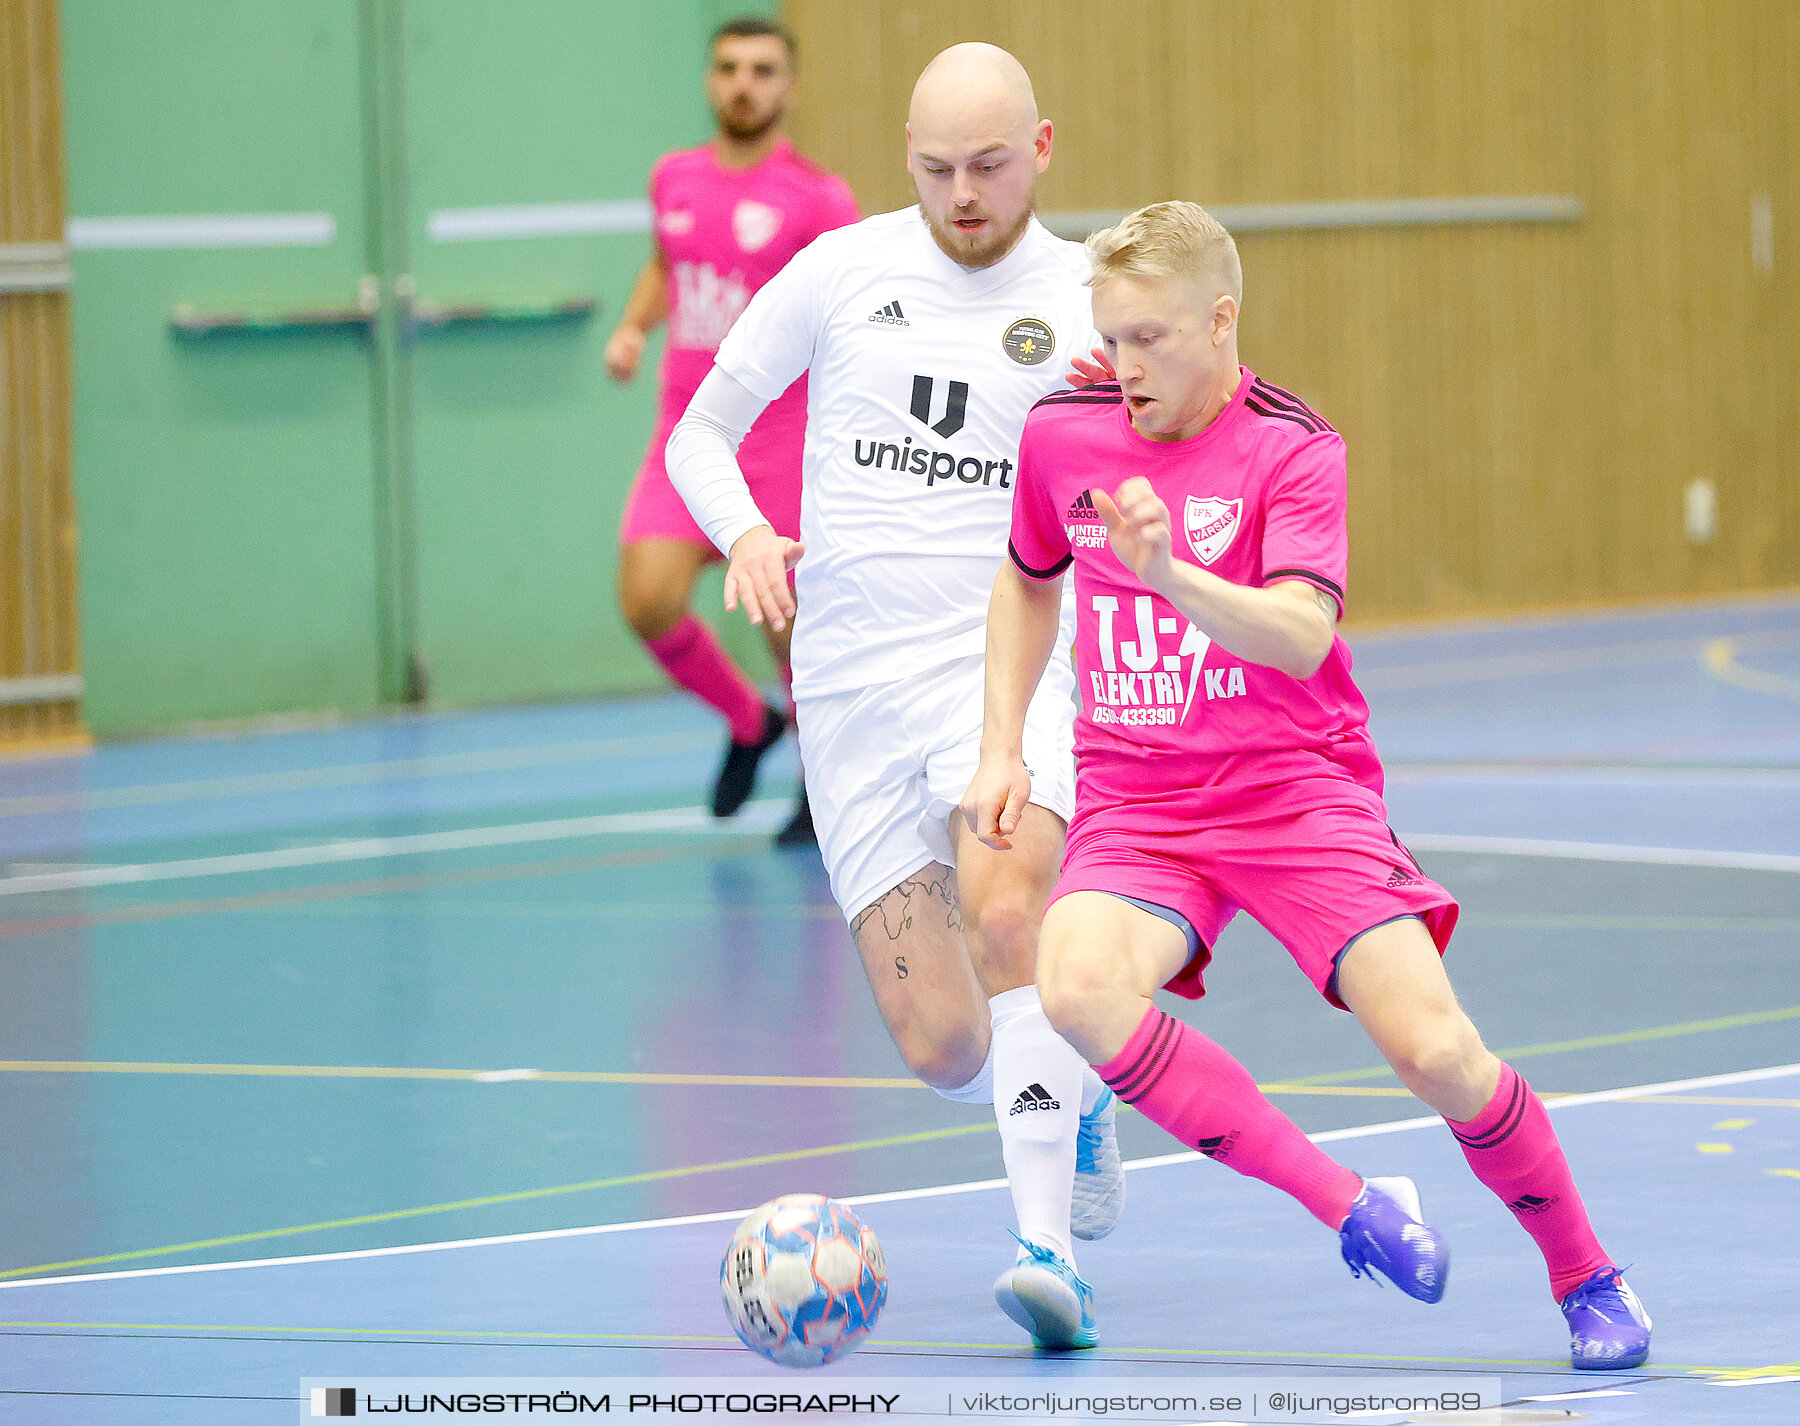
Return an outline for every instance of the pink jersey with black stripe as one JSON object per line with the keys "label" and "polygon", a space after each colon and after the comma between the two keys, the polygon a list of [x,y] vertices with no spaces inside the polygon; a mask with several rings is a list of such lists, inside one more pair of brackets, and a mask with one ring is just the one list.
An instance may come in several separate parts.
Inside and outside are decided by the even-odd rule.
{"label": "pink jersey with black stripe", "polygon": [[1026,420],[1020,447],[1011,539],[1013,561],[1028,575],[1045,579],[1072,568],[1078,609],[1076,659],[1082,703],[1076,738],[1080,807],[1128,810],[1210,789],[1221,791],[1334,769],[1379,792],[1380,770],[1366,727],[1368,707],[1351,676],[1351,652],[1339,636],[1319,670],[1305,681],[1244,659],[1216,644],[1161,597],[1151,592],[1114,555],[1090,492],[1095,486],[1111,494],[1128,477],[1146,477],[1171,511],[1174,556],[1237,584],[1257,587],[1298,579],[1328,593],[1342,611],[1347,563],[1345,442],[1325,421],[1295,397],[1240,368],[1240,383],[1225,410],[1198,435],[1179,442],[1153,442],[1134,431],[1116,383],[1056,394],[1037,403]]}

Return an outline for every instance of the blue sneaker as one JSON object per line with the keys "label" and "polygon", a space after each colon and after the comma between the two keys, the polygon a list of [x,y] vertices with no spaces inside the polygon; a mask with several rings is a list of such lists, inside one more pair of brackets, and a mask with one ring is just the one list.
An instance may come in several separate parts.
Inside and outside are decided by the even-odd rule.
{"label": "blue sneaker", "polygon": [[1446,1288],[1449,1264],[1449,1248],[1442,1236],[1422,1223],[1420,1201],[1414,1182],[1404,1177],[1367,1179],[1340,1232],[1341,1252],[1354,1277],[1372,1276],[1377,1270],[1408,1295],[1428,1303],[1440,1302]]}
{"label": "blue sneaker", "polygon": [[1624,1280],[1621,1270],[1609,1265],[1594,1274],[1563,1298],[1560,1305],[1570,1328],[1572,1366],[1586,1370],[1626,1370],[1642,1365],[1648,1356],[1652,1323],[1642,1304]]}
{"label": "blue sneaker", "polygon": [[1075,1238],[1089,1241],[1103,1238],[1113,1230],[1121,1215],[1125,1198],[1125,1180],[1116,1137],[1116,1100],[1112,1089],[1104,1086],[1092,1110],[1080,1117],[1076,1146],[1076,1169],[1071,1210],[1071,1232]]}
{"label": "blue sneaker", "polygon": [[1092,1287],[1078,1276],[1073,1267],[1056,1252],[1021,1239],[1019,1261],[1001,1273],[993,1286],[997,1303],[1004,1313],[1030,1334],[1034,1345],[1042,1350],[1092,1349],[1097,1343]]}

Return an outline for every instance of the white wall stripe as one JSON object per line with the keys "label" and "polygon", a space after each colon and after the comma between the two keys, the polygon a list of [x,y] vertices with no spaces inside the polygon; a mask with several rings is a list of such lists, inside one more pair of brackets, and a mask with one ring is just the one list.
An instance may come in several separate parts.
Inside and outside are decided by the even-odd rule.
{"label": "white wall stripe", "polygon": [[[746,1207],[704,1214],[322,1254],[27,1279],[0,1282],[0,1291],[41,1286],[364,1259],[740,1220],[751,1210]],[[1549,1110],[1799,1075],[1800,1063],[1566,1096],[1544,1101]],[[848,1197],[839,1200],[852,1206],[954,1195],[1005,1188],[1006,1179],[979,1181]],[[1311,1134],[1312,1143],[1325,1143],[1384,1135],[1444,1123],[1437,1115]],[[1137,1170],[1198,1161],[1202,1157],[1197,1151],[1184,1152],[1125,1161],[1125,1170]]]}
{"label": "white wall stripe", "polygon": [[294,213],[167,215],[71,218],[66,226],[70,248],[77,250],[191,248],[221,248],[330,245],[337,236],[336,219],[331,213]]}
{"label": "white wall stripe", "polygon": [[435,242],[481,241],[500,239],[648,232],[651,220],[650,204],[642,199],[618,201],[571,202],[433,210],[427,217],[427,234]]}

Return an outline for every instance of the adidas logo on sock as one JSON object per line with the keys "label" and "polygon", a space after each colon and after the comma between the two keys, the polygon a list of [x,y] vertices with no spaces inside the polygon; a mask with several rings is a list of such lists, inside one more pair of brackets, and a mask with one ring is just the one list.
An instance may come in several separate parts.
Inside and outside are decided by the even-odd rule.
{"label": "adidas logo on sock", "polygon": [[1200,1139],[1195,1146],[1207,1157],[1222,1161],[1227,1158],[1238,1136],[1237,1130],[1228,1134]]}
{"label": "adidas logo on sock", "polygon": [[1560,1195],[1547,1198],[1535,1195],[1526,1194],[1508,1204],[1509,1209],[1517,1215],[1535,1215],[1543,1213],[1560,1201]]}
{"label": "adidas logo on sock", "polygon": [[1100,518],[1099,513],[1091,498],[1091,493],[1087,490],[1083,490],[1069,508],[1066,518],[1072,520],[1095,520]]}
{"label": "adidas logo on sock", "polygon": [[1061,1108],[1060,1102],[1052,1097],[1041,1084],[1033,1083],[1020,1092],[1009,1110],[1009,1116],[1016,1116],[1022,1113],[1036,1111],[1057,1110]]}
{"label": "adidas logo on sock", "polygon": [[1394,867],[1390,876],[1385,884],[1390,888],[1421,884],[1423,879],[1403,867]]}
{"label": "adidas logo on sock", "polygon": [[866,318],[869,322],[900,327],[910,327],[910,321],[904,317],[900,304],[894,300]]}

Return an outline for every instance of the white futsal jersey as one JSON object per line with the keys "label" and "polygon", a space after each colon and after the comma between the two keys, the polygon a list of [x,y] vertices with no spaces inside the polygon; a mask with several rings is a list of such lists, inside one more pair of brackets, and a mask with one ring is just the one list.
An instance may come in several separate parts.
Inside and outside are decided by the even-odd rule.
{"label": "white futsal jersey", "polygon": [[[796,572],[799,611],[793,636],[794,695],[803,699],[885,684],[984,650],[986,616],[996,573],[1007,553],[1020,434],[1033,403],[1061,386],[1071,357],[1088,353],[1094,341],[1086,257],[1080,245],[1055,238],[1034,219],[1010,255],[991,267],[970,271],[943,254],[916,206],[822,234],[756,293],[718,351],[715,365],[756,396],[771,401],[810,369],[801,528],[806,552]],[[1074,635],[1066,600],[1062,647]]]}

